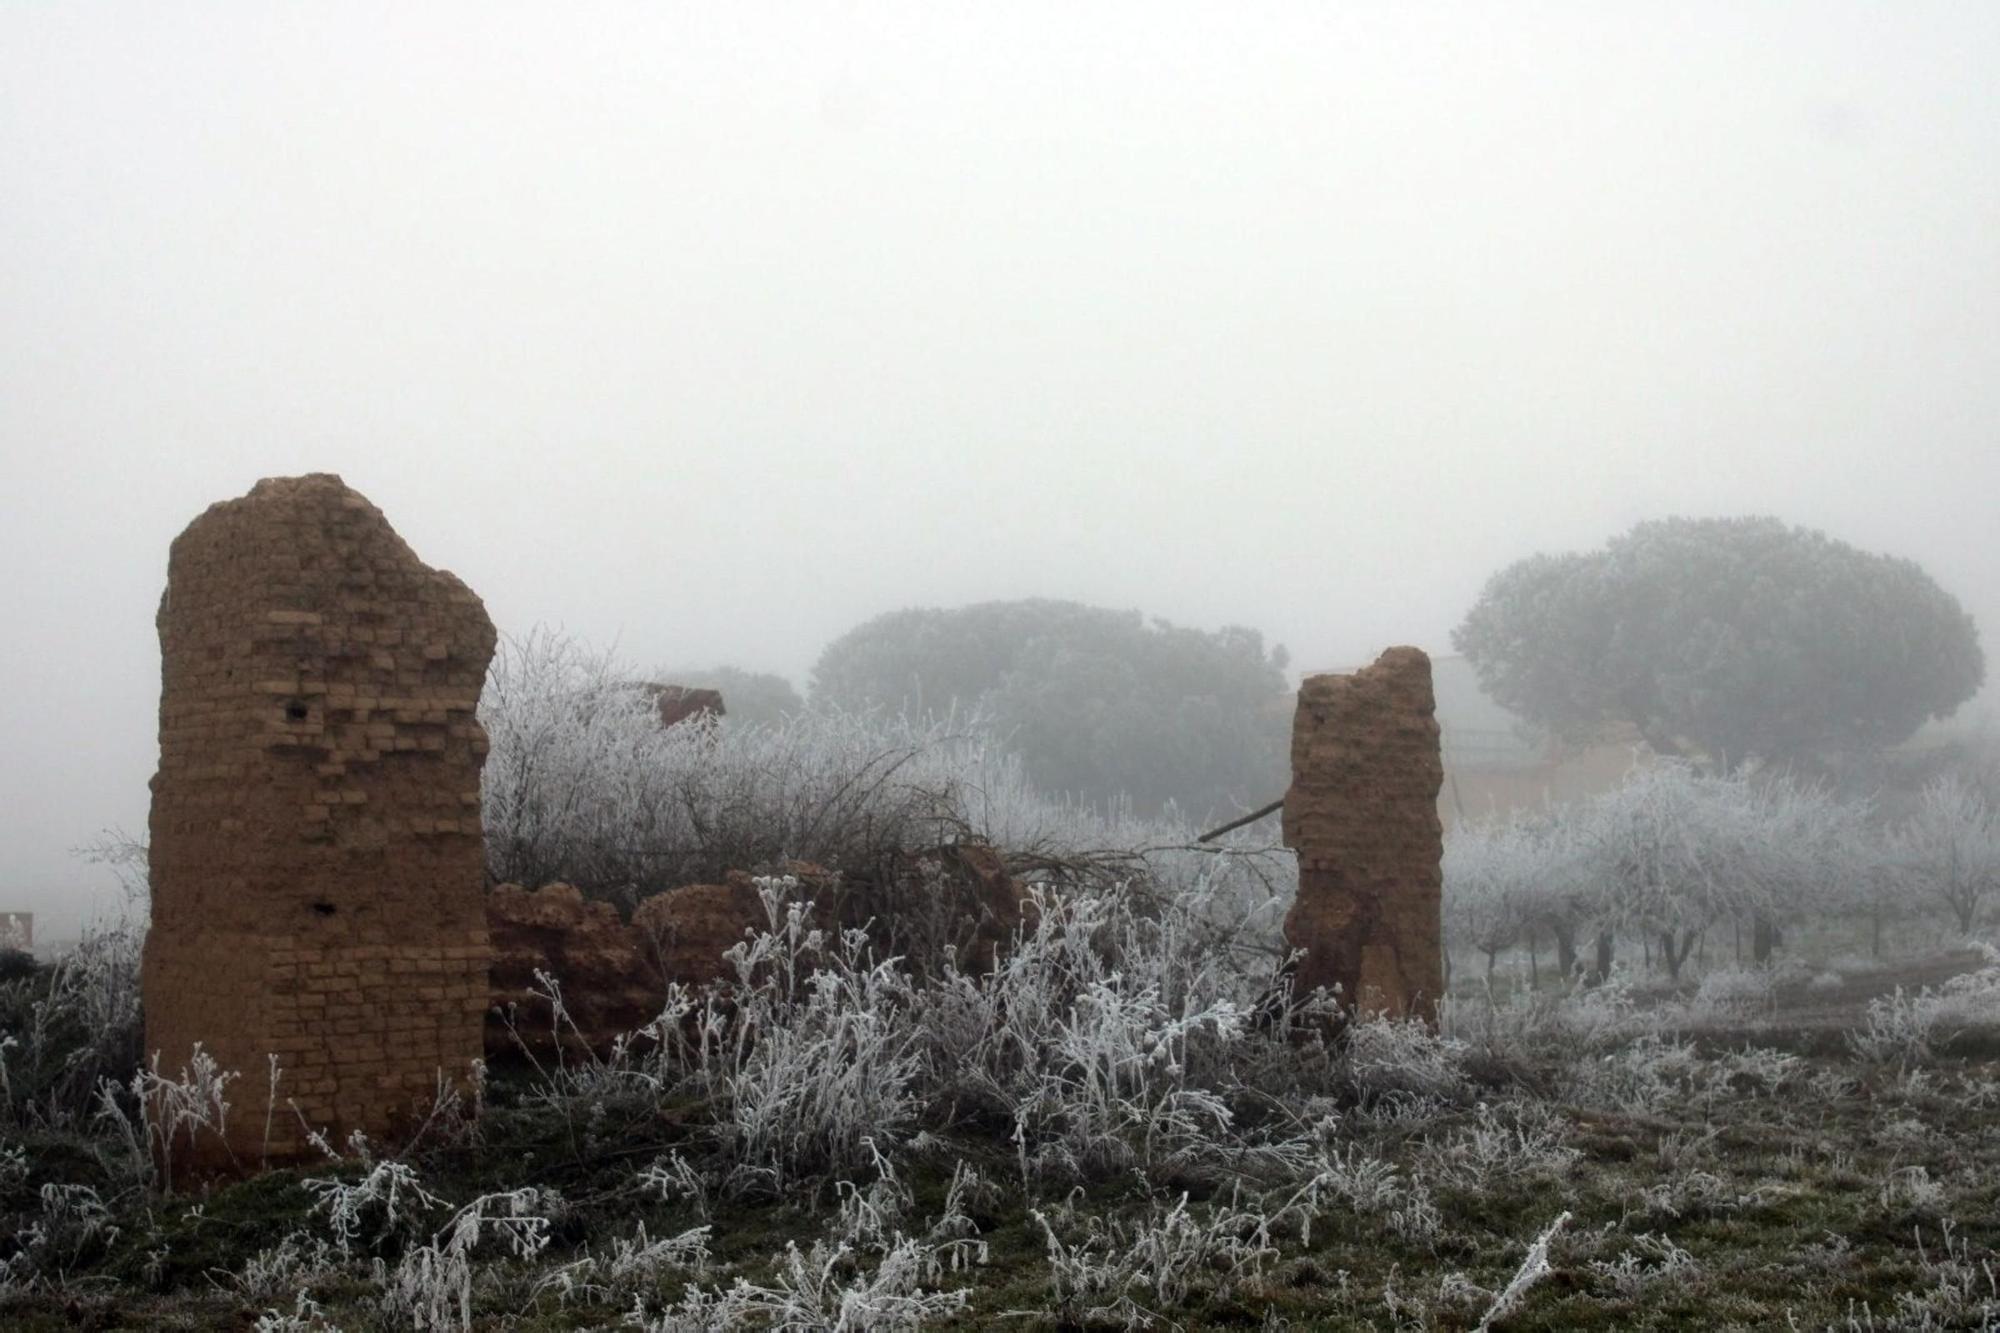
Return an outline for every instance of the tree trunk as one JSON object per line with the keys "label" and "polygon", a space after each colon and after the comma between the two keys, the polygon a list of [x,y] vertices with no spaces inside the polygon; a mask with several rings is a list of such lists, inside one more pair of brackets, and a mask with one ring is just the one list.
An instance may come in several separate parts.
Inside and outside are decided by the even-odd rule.
{"label": "tree trunk", "polygon": [[1601,984],[1609,978],[1614,960],[1614,939],[1611,931],[1599,931],[1595,941],[1595,965],[1591,980],[1592,984]]}
{"label": "tree trunk", "polygon": [[1660,939],[1662,955],[1671,979],[1678,981],[1685,963],[1695,944],[1697,932],[1691,929],[1684,932],[1678,942],[1673,931],[1669,929],[1662,932]]}
{"label": "tree trunk", "polygon": [[1768,962],[1774,950],[1782,945],[1782,937],[1779,928],[1766,914],[1758,912],[1753,921],[1753,961],[1760,965]]}
{"label": "tree trunk", "polygon": [[1871,958],[1879,960],[1882,954],[1883,932],[1883,911],[1879,905],[1871,910]]}
{"label": "tree trunk", "polygon": [[1531,991],[1538,990],[1539,986],[1538,946],[1535,932],[1531,930],[1528,934],[1527,939],[1531,968]]}
{"label": "tree trunk", "polygon": [[1562,981],[1566,983],[1575,976],[1577,965],[1577,956],[1574,927],[1566,923],[1558,923],[1552,928],[1557,948],[1557,969]]}

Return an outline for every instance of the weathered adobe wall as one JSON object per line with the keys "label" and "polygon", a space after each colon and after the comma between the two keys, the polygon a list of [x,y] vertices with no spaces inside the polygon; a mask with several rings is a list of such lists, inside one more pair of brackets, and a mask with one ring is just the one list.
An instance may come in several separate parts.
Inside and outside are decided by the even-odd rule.
{"label": "weathered adobe wall", "polygon": [[1363,1012],[1436,1021],[1436,1005],[1443,992],[1441,920],[1442,832],[1437,803],[1443,772],[1428,657],[1414,647],[1389,648],[1373,665],[1353,674],[1308,676],[1300,688],[1292,741],[1293,780],[1283,810],[1284,840],[1300,857],[1299,898],[1284,920],[1287,944],[1305,952],[1292,981],[1301,994],[1320,986],[1339,987],[1341,1001]]}
{"label": "weathered adobe wall", "polygon": [[[480,1055],[489,963],[478,785],[488,741],[474,714],[496,635],[479,599],[456,577],[424,565],[368,501],[330,474],[260,481],[247,496],[212,506],[174,541],[158,623],[163,659],[159,770],[152,784],[150,867],[153,906],[142,971],[147,1049],[176,1074],[197,1042],[240,1079],[231,1088],[227,1141],[198,1144],[193,1166],[214,1171],[307,1152],[301,1120],[341,1141],[353,1131],[391,1137],[430,1104],[441,1080],[462,1081]],[[275,1107],[267,1107],[270,1056],[282,1066]]]}
{"label": "weathered adobe wall", "polygon": [[727,715],[723,697],[718,689],[647,683],[640,687],[654,702],[662,727],[670,727],[691,719],[699,721],[717,719]]}
{"label": "weathered adobe wall", "polygon": [[[768,930],[769,915],[750,875],[733,870],[718,884],[688,884],[639,901],[628,924],[608,902],[586,900],[574,886],[553,883],[532,891],[513,885],[499,885],[486,896],[487,925],[492,942],[491,1005],[486,1032],[488,1059],[508,1059],[524,1050],[539,1061],[564,1049],[607,1053],[613,1042],[658,1018],[670,983],[731,986],[739,974],[723,956],[752,930]],[[904,871],[917,875],[928,906],[939,912],[964,967],[991,968],[1027,920],[1032,903],[993,848],[963,842],[912,855]],[[841,874],[797,861],[787,866],[821,929],[869,923],[880,956],[909,953],[887,930],[895,913],[874,911],[879,899],[856,895],[856,887]],[[540,969],[556,978],[570,1022],[558,1032],[534,974]],[[941,877],[937,882],[921,877],[920,862],[934,862]]]}

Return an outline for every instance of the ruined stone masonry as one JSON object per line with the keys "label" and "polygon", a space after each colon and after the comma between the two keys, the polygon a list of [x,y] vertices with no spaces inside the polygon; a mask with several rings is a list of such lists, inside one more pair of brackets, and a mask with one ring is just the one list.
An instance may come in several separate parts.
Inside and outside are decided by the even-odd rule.
{"label": "ruined stone masonry", "polygon": [[1373,665],[1351,675],[1311,675],[1300,687],[1292,741],[1293,780],[1283,808],[1284,843],[1298,852],[1300,892],[1284,923],[1287,945],[1304,951],[1292,984],[1302,994],[1318,986],[1339,987],[1341,1001],[1362,1012],[1435,1021],[1443,986],[1441,925],[1442,829],[1436,805],[1443,772],[1428,658],[1419,649],[1402,647],[1388,649]]}
{"label": "ruined stone masonry", "polygon": [[[442,1080],[461,1083],[481,1054],[489,953],[484,909],[479,780],[488,742],[474,714],[496,635],[480,601],[458,578],[422,564],[372,504],[329,474],[261,481],[244,497],[211,506],[174,541],[158,622],[163,662],[159,770],[152,783],[150,870],[153,907],[142,972],[147,1047],[170,1076],[184,1067],[196,1042],[239,1077],[231,1086],[226,1140],[195,1144],[196,1170],[223,1170],[302,1155],[307,1125],[339,1143],[357,1129],[375,1139],[392,1136],[428,1108]],[[274,1107],[268,1096],[270,1058],[282,1067]],[[190,1159],[177,1144],[175,1172]]]}
{"label": "ruined stone masonry", "polygon": [[688,721],[711,722],[726,715],[723,697],[719,690],[658,683],[645,683],[640,687],[653,701],[662,726],[671,727]]}

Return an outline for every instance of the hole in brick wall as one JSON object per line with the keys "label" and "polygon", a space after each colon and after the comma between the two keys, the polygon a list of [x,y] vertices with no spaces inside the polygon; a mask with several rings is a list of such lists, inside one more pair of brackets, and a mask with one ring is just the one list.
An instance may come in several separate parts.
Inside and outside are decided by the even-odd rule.
{"label": "hole in brick wall", "polygon": [[316,915],[324,917],[335,915],[337,909],[333,904],[319,900],[311,905],[312,910]]}
{"label": "hole in brick wall", "polygon": [[288,720],[294,722],[302,722],[308,718],[309,710],[305,703],[294,701],[286,705],[285,714]]}

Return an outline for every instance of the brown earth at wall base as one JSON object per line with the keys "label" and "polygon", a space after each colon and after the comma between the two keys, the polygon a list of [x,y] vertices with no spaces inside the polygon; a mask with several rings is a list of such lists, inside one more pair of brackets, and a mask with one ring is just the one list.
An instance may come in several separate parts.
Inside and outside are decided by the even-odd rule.
{"label": "brown earth at wall base", "polygon": [[[771,929],[771,915],[751,875],[736,870],[717,884],[685,885],[641,900],[628,924],[610,903],[588,901],[571,885],[552,885],[533,891],[505,884],[487,894],[487,913],[493,953],[486,1045],[489,1060],[528,1055],[545,1062],[559,1051],[608,1053],[614,1040],[655,1020],[664,1005],[670,983],[728,989],[739,977],[724,955],[751,934]],[[842,874],[799,861],[786,865],[816,929],[865,928],[875,957],[912,956],[912,947],[951,949],[964,968],[990,968],[1023,923],[1025,896],[995,849],[978,844],[959,844],[899,858],[894,866],[866,874]],[[558,980],[568,1020],[558,1033],[547,999],[535,985],[537,968]]]}
{"label": "brown earth at wall base", "polygon": [[[562,1051],[595,1050],[602,1055],[617,1035],[635,1030],[658,1016],[665,991],[636,934],[610,903],[586,901],[576,887],[555,883],[530,892],[510,883],[489,891],[486,902],[487,922],[493,949],[485,1043],[489,1059],[524,1052],[542,1062]],[[555,979],[567,1017],[559,1025],[536,971]]]}

